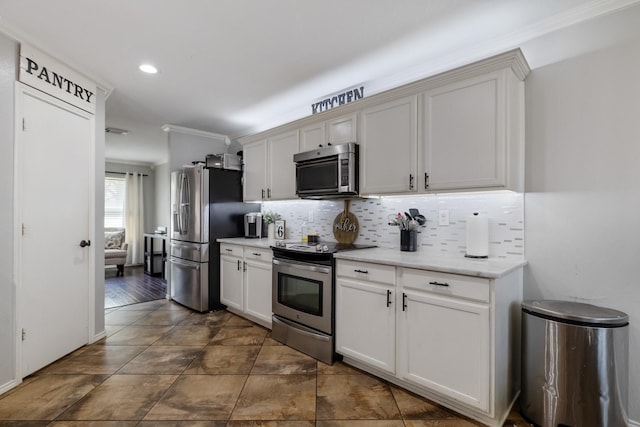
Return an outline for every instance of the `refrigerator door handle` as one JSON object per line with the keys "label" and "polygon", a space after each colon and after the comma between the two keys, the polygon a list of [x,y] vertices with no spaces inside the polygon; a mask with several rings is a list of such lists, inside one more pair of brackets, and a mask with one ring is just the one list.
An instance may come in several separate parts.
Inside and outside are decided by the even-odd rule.
{"label": "refrigerator door handle", "polygon": [[183,183],[184,176],[183,171],[179,173],[177,188],[176,190],[177,202],[175,207],[176,211],[176,227],[179,235],[183,235],[182,224],[182,205]]}
{"label": "refrigerator door handle", "polygon": [[180,260],[172,257],[170,260],[170,263],[179,265],[191,268],[197,270],[201,269],[200,268],[200,263],[192,262],[184,260]]}
{"label": "refrigerator door handle", "polygon": [[184,191],[183,193],[186,199],[181,208],[184,219],[183,217],[184,223],[183,234],[189,234],[189,223],[190,195],[190,191],[189,178],[187,174],[184,174]]}

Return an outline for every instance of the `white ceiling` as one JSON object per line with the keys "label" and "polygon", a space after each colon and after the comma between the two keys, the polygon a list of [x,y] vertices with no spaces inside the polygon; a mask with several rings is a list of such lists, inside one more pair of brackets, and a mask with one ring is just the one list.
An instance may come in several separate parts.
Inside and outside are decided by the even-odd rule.
{"label": "white ceiling", "polygon": [[[346,88],[363,84],[366,96],[507,50],[550,33],[635,5],[639,0],[240,0],[55,0],[0,0],[0,28],[20,40],[28,42],[76,68],[112,92],[107,101],[107,125],[159,130],[164,123],[238,137],[309,115],[313,101]],[[166,143],[153,144],[136,137],[133,129],[126,143],[120,143],[118,155],[133,161],[160,163]],[[155,75],[144,75],[137,68],[143,62],[153,63],[161,71]],[[531,65],[535,69],[536,51],[526,55]]]}

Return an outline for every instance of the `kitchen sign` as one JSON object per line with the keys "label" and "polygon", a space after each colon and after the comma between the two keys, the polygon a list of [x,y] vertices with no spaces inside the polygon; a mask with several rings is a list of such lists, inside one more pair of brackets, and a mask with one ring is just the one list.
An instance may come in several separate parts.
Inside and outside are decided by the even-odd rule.
{"label": "kitchen sign", "polygon": [[21,44],[20,53],[20,66],[19,81],[75,106],[90,113],[95,114],[96,100],[95,102],[96,85],[92,82],[55,59],[28,45]]}
{"label": "kitchen sign", "polygon": [[314,114],[329,110],[338,106],[355,101],[364,97],[364,86],[360,87],[347,90],[341,93],[330,95],[326,98],[311,105],[312,110],[312,114]]}

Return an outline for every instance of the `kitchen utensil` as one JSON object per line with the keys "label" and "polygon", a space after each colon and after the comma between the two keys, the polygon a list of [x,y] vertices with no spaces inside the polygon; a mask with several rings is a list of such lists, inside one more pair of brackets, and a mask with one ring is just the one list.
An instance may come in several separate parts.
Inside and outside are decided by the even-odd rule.
{"label": "kitchen utensil", "polygon": [[338,243],[349,244],[354,242],[358,235],[359,229],[359,225],[357,217],[353,213],[349,212],[349,206],[350,200],[344,200],[344,211],[337,215],[333,223],[333,233]]}
{"label": "kitchen utensil", "polygon": [[416,214],[418,215],[414,215],[413,217],[418,223],[418,224],[422,226],[423,225],[426,223],[426,217],[420,214]]}
{"label": "kitchen utensil", "polygon": [[410,208],[409,211],[410,215],[414,218],[416,218],[417,215],[420,215],[419,210],[414,208]]}

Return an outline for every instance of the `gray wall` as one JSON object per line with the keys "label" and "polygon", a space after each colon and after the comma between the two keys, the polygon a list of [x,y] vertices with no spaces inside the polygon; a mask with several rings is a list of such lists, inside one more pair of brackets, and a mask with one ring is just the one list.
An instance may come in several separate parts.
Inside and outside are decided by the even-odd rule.
{"label": "gray wall", "polygon": [[529,263],[525,272],[524,294],[527,299],[557,299],[581,301],[624,311],[630,315],[630,418],[640,422],[640,406],[632,404],[640,401],[640,283],[638,266],[640,254],[640,86],[637,79],[640,66],[640,39],[632,42],[535,69],[526,80],[526,170],[525,225],[526,257]]}
{"label": "gray wall", "polygon": [[117,174],[109,174],[109,172],[129,172],[147,174],[143,179],[144,203],[144,229],[146,233],[150,233],[154,231],[156,227],[155,212],[156,206],[155,197],[156,186],[155,171],[153,167],[149,165],[118,163],[114,161],[107,161],[105,166],[106,176],[123,177],[125,175]]}
{"label": "gray wall", "polygon": [[14,379],[15,367],[15,299],[13,278],[14,274],[13,232],[14,224],[13,214],[14,164],[14,87],[17,73],[18,61],[18,44],[0,33],[0,198],[3,202],[0,208],[0,389]]}

